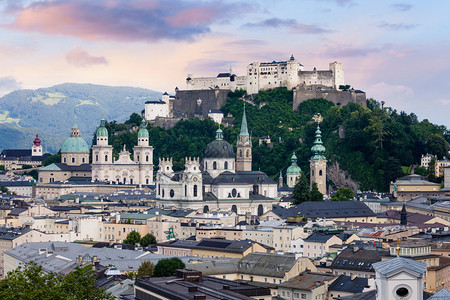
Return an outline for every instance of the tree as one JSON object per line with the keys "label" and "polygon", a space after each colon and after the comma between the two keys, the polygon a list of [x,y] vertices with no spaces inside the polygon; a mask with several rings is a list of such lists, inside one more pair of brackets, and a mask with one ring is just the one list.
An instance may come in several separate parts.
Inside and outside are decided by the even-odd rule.
{"label": "tree", "polygon": [[149,277],[153,276],[154,268],[154,266],[152,262],[150,261],[144,261],[144,263],[143,261],[138,269],[137,276],[138,277],[150,276]]}
{"label": "tree", "polygon": [[157,241],[154,235],[149,233],[150,234],[147,234],[143,237],[141,238],[140,242],[141,246],[146,247],[149,245],[152,245],[157,243]]}
{"label": "tree", "polygon": [[134,230],[128,234],[126,239],[122,242],[125,244],[129,244],[134,245],[140,242],[141,238],[140,233]]}
{"label": "tree", "polygon": [[415,167],[414,170],[414,174],[415,174],[423,176],[427,176],[428,174],[428,172],[426,168],[425,167],[419,166],[420,167]]}
{"label": "tree", "polygon": [[53,163],[57,163],[61,162],[61,152],[59,149],[58,153],[50,155],[46,158],[45,158],[42,163],[44,167],[45,166],[49,165]]}
{"label": "tree", "polygon": [[323,201],[323,195],[318,189],[317,183],[315,182],[313,182],[310,194],[310,201]]}
{"label": "tree", "polygon": [[292,203],[293,205],[297,205],[303,202],[311,201],[310,200],[310,193],[308,180],[307,180],[305,175],[301,173],[301,175],[297,181],[293,189],[292,197],[293,199]]}
{"label": "tree", "polygon": [[47,273],[43,271],[43,267],[33,262],[29,262],[8,273],[7,277],[0,281],[0,298],[5,300],[14,299],[23,299],[27,300],[36,299],[114,299],[111,294],[106,292],[105,290],[94,285],[96,279],[90,266],[82,269],[78,268],[65,276],[61,276],[53,272]]}
{"label": "tree", "polygon": [[0,192],[3,193],[10,194],[10,192],[7,187],[3,186],[5,185],[0,185]]}
{"label": "tree", "polygon": [[161,277],[170,276],[174,275],[176,269],[183,269],[185,268],[185,264],[178,258],[176,257],[172,257],[174,258],[167,259],[163,259],[159,260],[154,269],[154,273],[153,276],[156,277]]}
{"label": "tree", "polygon": [[349,188],[344,187],[344,188],[339,189],[335,194],[331,196],[331,201],[347,201],[353,198],[353,191]]}

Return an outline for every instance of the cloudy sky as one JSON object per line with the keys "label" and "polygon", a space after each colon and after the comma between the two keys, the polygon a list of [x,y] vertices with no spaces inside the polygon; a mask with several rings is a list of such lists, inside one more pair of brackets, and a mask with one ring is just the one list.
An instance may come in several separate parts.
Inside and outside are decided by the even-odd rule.
{"label": "cloudy sky", "polygon": [[175,87],[184,88],[187,74],[213,76],[232,67],[234,74],[243,74],[247,65],[253,61],[287,60],[291,54],[308,69],[328,69],[328,63],[335,60],[343,63],[346,83],[365,91],[367,95],[399,110],[416,113],[419,117],[450,127],[450,17],[450,1],[431,1],[307,0],[192,1],[182,0],[159,1],[155,0],[56,0],[38,1],[0,0],[0,96],[15,89],[46,87],[65,82],[72,82],[135,86],[173,94]]}

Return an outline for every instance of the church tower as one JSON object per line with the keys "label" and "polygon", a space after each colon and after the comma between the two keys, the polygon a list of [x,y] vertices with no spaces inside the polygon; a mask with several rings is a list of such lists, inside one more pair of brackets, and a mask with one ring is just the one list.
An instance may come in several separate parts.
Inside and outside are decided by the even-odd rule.
{"label": "church tower", "polygon": [[39,138],[37,133],[36,136],[36,137],[34,141],[33,140],[32,151],[32,156],[42,156],[43,154],[43,150],[40,139]]}
{"label": "church tower", "polygon": [[311,149],[312,153],[312,156],[310,160],[310,181],[311,187],[314,182],[317,183],[318,190],[323,194],[326,194],[327,191],[326,186],[326,165],[327,161],[324,155],[326,149],[323,145],[322,140],[321,133],[319,125],[317,125],[317,129],[315,133],[315,138],[314,145]]}
{"label": "church tower", "polygon": [[236,170],[239,171],[252,171],[252,149],[251,138],[248,131],[247,124],[245,109],[245,105],[244,108],[241,126],[240,133],[238,137],[237,145],[237,149]]}
{"label": "church tower", "polygon": [[110,167],[113,162],[113,147],[108,144],[108,131],[105,126],[107,121],[102,117],[100,121],[100,125],[96,132],[96,143],[92,147],[92,177],[93,181],[99,180],[100,181],[107,181],[111,182],[113,179],[110,173]]}
{"label": "church tower", "polygon": [[149,145],[149,133],[146,127],[146,123],[144,117],[141,123],[141,127],[138,132],[138,145],[134,147],[133,152],[134,161],[139,164],[139,184],[152,185],[153,183],[153,147]]}
{"label": "church tower", "polygon": [[200,169],[200,160],[197,156],[197,158],[185,157],[185,167],[183,179],[183,194],[182,198],[188,200],[203,200],[202,181],[202,173]]}
{"label": "church tower", "polygon": [[297,179],[299,179],[301,175],[302,170],[301,169],[297,164],[297,158],[294,152],[291,158],[291,166],[288,167],[286,172],[287,178],[287,183],[288,187],[292,188],[295,186]]}

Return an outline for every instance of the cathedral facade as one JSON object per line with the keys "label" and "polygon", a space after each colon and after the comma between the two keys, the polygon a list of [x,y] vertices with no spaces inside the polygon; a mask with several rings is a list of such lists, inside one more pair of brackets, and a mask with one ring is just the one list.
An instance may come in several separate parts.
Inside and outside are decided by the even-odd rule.
{"label": "cathedral facade", "polygon": [[130,158],[131,153],[126,150],[124,145],[123,149],[119,154],[118,160],[113,158],[113,149],[108,140],[108,132],[105,126],[106,121],[102,117],[100,125],[96,133],[96,144],[92,146],[92,180],[119,184],[144,185],[151,185],[154,183],[153,178],[153,147],[149,145],[149,134],[144,119],[142,120],[141,127],[138,132],[138,145],[133,148],[133,159]]}

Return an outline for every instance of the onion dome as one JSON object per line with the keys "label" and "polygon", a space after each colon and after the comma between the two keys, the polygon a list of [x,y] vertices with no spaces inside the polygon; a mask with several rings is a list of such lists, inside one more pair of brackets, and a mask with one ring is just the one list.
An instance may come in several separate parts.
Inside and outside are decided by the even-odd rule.
{"label": "onion dome", "polygon": [[235,156],[233,148],[231,144],[224,140],[223,139],[223,131],[219,128],[216,132],[216,139],[212,142],[207,145],[205,152],[204,158],[235,158]]}
{"label": "onion dome", "polygon": [[70,137],[66,139],[61,148],[61,152],[64,153],[89,153],[90,151],[89,147],[86,141],[82,138],[81,138],[79,129],[77,124],[75,122],[72,127]]}
{"label": "onion dome", "polygon": [[288,175],[300,175],[302,170],[301,169],[297,164],[297,158],[294,152],[291,158],[291,166],[288,167],[286,173]]}
{"label": "onion dome", "polygon": [[104,116],[102,116],[100,124],[100,128],[99,126],[96,132],[96,135],[97,137],[102,136],[106,136],[107,138],[108,134],[108,131],[105,126],[106,122],[104,118],[102,117]]}
{"label": "onion dome", "polygon": [[146,123],[144,117],[141,122],[141,127],[138,132],[138,137],[144,137],[148,138],[149,137],[149,133],[147,129],[146,128]]}
{"label": "onion dome", "polygon": [[35,146],[40,146],[41,142],[41,141],[38,136],[38,134],[36,134],[36,137],[33,142]]}
{"label": "onion dome", "polygon": [[318,124],[315,134],[315,138],[314,145],[311,149],[313,156],[312,155],[312,160],[317,160],[321,159],[326,160],[325,156],[324,155],[326,149],[325,148],[321,139],[321,133],[319,125]]}

